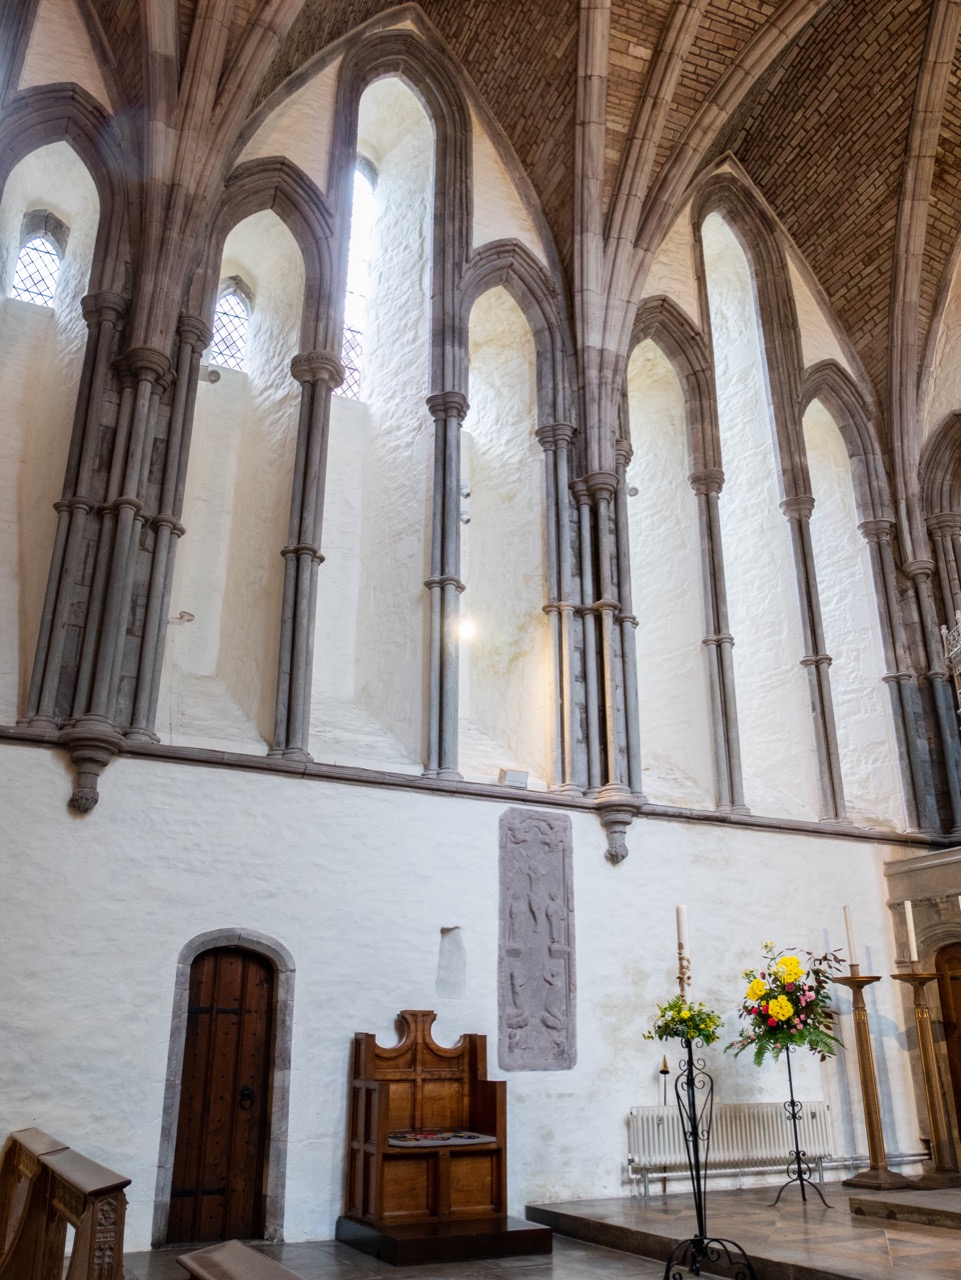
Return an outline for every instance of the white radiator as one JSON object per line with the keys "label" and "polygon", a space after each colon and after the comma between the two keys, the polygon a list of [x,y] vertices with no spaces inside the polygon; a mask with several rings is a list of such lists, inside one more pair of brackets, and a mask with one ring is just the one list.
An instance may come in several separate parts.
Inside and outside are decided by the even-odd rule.
{"label": "white radiator", "polygon": [[[709,1169],[716,1173],[746,1172],[787,1166],[794,1141],[790,1118],[782,1102],[715,1103],[709,1157]],[[628,1171],[631,1181],[642,1180],[647,1195],[649,1176],[687,1170],[687,1154],[677,1105],[635,1107],[630,1109]],[[817,1167],[819,1178],[822,1174],[822,1161],[833,1154],[829,1103],[820,1101],[803,1101],[801,1116],[798,1123],[800,1143],[806,1159]]]}

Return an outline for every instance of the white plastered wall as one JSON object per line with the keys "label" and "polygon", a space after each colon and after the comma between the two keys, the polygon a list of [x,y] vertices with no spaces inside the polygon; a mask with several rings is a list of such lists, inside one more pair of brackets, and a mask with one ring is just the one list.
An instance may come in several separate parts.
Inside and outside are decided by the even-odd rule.
{"label": "white plastered wall", "polygon": [[87,31],[74,0],[40,0],[27,49],[18,88],[22,89],[49,83],[72,82],[82,85],[105,109],[110,110],[110,98]]}
{"label": "white plastered wall", "polygon": [[897,750],[891,718],[889,693],[882,680],[885,673],[878,619],[867,546],[860,534],[849,455],[835,421],[820,401],[813,401],[803,418],[804,437],[815,504],[811,518],[811,534],[827,649],[833,659],[830,676],[847,813],[858,825],[903,828],[905,818],[896,764]]}
{"label": "white plastered wall", "polygon": [[700,327],[700,306],[694,259],[694,242],[690,205],[686,205],[675,220],[659,247],[644,283],[642,298],[666,295],[681,307],[696,326]]}
{"label": "white plastered wall", "polygon": [[627,474],[633,612],[640,622],[637,630],[638,700],[644,794],[653,802],[704,808],[714,807],[715,793],[708,712],[710,701],[703,646],[705,630],[699,534],[695,496],[688,480],[690,470],[683,392],[673,367],[655,343],[646,340],[634,349],[628,367],[628,393],[633,454]]}
{"label": "white plastered wall", "polygon": [[[55,143],[32,153],[11,170],[0,205],[0,404],[4,405],[0,440],[0,723],[13,723],[23,707],[36,643],[57,518],[52,505],[61,497],[86,333],[80,302],[87,289],[99,215],[96,187],[82,162],[66,143]],[[41,207],[54,213],[71,229],[52,308],[7,298],[19,250],[23,214]]]}
{"label": "white plastered wall", "polygon": [[542,240],[529,213],[519,195],[493,142],[476,114],[472,112],[473,216],[472,246],[476,248],[489,241],[504,238],[517,239],[528,248],[543,262],[547,260]]}
{"label": "white plastered wall", "polygon": [[327,189],[329,157],[340,59],[335,59],[282,102],[262,123],[241,153],[238,164],[260,158],[282,155],[288,157],[323,191]]}
{"label": "white plastered wall", "polygon": [[304,287],[303,259],[292,235],[275,214],[263,211],[239,223],[226,240],[220,276],[240,275],[254,292],[247,351],[247,372],[221,369],[219,382],[199,384],[183,513],[185,532],[178,545],[156,728],[162,739],[180,744],[264,752],[272,736],[283,581],[282,547],[286,545],[300,388],[290,374],[290,360],[297,353]]}
{"label": "white plastered wall", "polygon": [[483,294],[471,309],[469,409],[462,432],[462,483],[470,495],[462,504],[470,523],[462,525],[462,579],[467,586],[460,603],[462,621],[472,624],[474,633],[461,639],[459,767],[465,778],[496,782],[501,767],[529,772],[529,786],[542,789],[548,782],[550,752],[549,731],[550,657],[548,620],[542,609],[546,599],[544,457],[536,436],[535,349],[530,329],[519,307],[502,287]]}
{"label": "white plastered wall", "polygon": [[815,296],[813,289],[806,282],[803,269],[791,253],[787,257],[792,292],[794,299],[802,345],[802,360],[805,368],[824,360],[834,360],[848,372],[853,374],[848,354],[834,331],[822,305]]}
{"label": "white plastered wall", "polygon": [[422,771],[425,590],[431,495],[432,425],[425,403],[429,388],[429,292],[433,197],[433,133],[428,117],[412,92],[394,77],[375,82],[361,97],[357,148],[375,164],[378,174],[363,366],[364,404],[333,397],[323,542],[325,561],[319,570],[312,695],[310,749],[315,758],[341,764],[375,764],[407,772]]}
{"label": "white plastered wall", "polygon": [[770,402],[749,264],[736,236],[719,214],[706,217],[702,230],[717,385],[718,411],[725,482],[719,503],[733,653],[745,800],[751,811],[797,818],[818,818],[813,734],[805,673],[799,662],[804,653],[799,621],[796,581],[787,521],[780,510]]}
{"label": "white plastered wall", "polygon": [[[177,957],[185,942],[211,929],[238,927],[274,938],[292,954],[296,968],[284,1232],[288,1240],[330,1238],[341,1206],[349,1049],[354,1031],[374,1031],[384,1044],[394,1043],[393,1018],[403,1008],[437,1009],[436,1038],[449,1045],[465,1030],[488,1034],[490,1075],[498,1077],[496,1046],[498,821],[504,806],[493,802],[124,758],[109,767],[96,811],[81,819],[65,808],[69,771],[60,754],[1,743],[0,800],[14,857],[5,868],[4,985],[7,1019],[0,1045],[0,1123],[6,1132],[32,1123],[132,1179],[125,1245],[132,1250],[149,1247]],[[890,972],[895,963],[879,859],[892,853],[882,845],[655,820],[637,820],[627,833],[629,859],[614,869],[603,859],[603,832],[593,815],[573,812],[574,888],[577,942],[578,1062],[571,1071],[508,1073],[509,1195],[512,1213],[530,1202],[625,1194],[628,1107],[659,1101],[662,1044],[642,1040],[656,1007],[674,989],[674,902],[689,905],[695,995],[727,1013],[724,1040],[734,1037],[744,968],[757,962],[762,937],[796,948],[843,945],[841,902],[851,902],[861,960],[871,972]],[[888,1152],[919,1150],[899,993],[883,982],[867,993]],[[796,1061],[798,1096],[832,1101],[837,1151],[865,1151],[848,1002],[839,996],[846,1053],[823,1067],[809,1054]],[[784,1063],[758,1069],[716,1047],[707,1051],[719,1100],[784,1099]],[[442,929],[460,928],[465,964],[462,995],[439,996],[436,984]],[[769,892],[758,892],[759,867],[776,870]]]}

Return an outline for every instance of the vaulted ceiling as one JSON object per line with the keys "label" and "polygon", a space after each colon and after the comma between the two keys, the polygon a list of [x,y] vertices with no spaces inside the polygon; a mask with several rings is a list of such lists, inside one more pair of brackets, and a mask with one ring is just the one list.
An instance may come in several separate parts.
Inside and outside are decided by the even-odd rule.
{"label": "vaulted ceiling", "polygon": [[[671,221],[690,182],[726,152],[736,157],[815,271],[863,361],[882,406],[891,394],[893,347],[910,329],[915,371],[961,224],[961,67],[956,50],[959,0],[579,0],[421,0],[418,9],[463,69],[502,128],[544,208],[574,295],[579,289],[577,232],[593,219],[609,259],[652,249]],[[217,11],[230,30],[224,68],[254,26],[268,26],[278,33],[254,99],[261,102],[308,62],[360,25],[396,9],[383,0],[179,0],[180,61],[195,25]],[[127,105],[137,104],[143,92],[147,14],[166,0],[82,0]],[[586,164],[596,171],[600,208],[583,208]],[[594,159],[578,145],[579,127],[591,136]]]}

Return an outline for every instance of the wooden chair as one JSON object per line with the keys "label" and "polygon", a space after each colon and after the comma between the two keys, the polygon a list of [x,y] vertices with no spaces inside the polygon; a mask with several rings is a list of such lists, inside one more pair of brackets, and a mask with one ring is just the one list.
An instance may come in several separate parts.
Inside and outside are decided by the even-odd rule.
{"label": "wooden chair", "polygon": [[[467,1034],[450,1048],[437,1045],[430,1034],[435,1012],[407,1009],[398,1016],[405,1029],[401,1043],[388,1049],[377,1044],[374,1034],[358,1032],[354,1037],[351,1072],[345,1214],[337,1223],[337,1238],[393,1263],[448,1260],[550,1251],[550,1237],[537,1237],[534,1248],[522,1247],[521,1235],[539,1230],[506,1217],[506,1082],[486,1080],[486,1036]],[[447,1247],[406,1250],[397,1243],[446,1239]]]}

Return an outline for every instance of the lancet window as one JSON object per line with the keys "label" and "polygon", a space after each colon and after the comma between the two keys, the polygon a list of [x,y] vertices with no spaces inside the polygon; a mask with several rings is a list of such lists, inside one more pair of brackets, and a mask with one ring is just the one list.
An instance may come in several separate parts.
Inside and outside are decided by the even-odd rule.
{"label": "lancet window", "polygon": [[354,174],[350,246],[348,264],[342,357],[345,373],[344,380],[338,392],[343,397],[355,400],[364,400],[363,361],[367,322],[367,311],[373,226],[376,215],[375,190],[376,173],[373,164],[360,156]]}
{"label": "lancet window", "polygon": [[253,299],[250,290],[237,278],[228,282],[219,299],[214,314],[213,335],[207,356],[209,364],[244,372],[247,367],[247,348]]}

